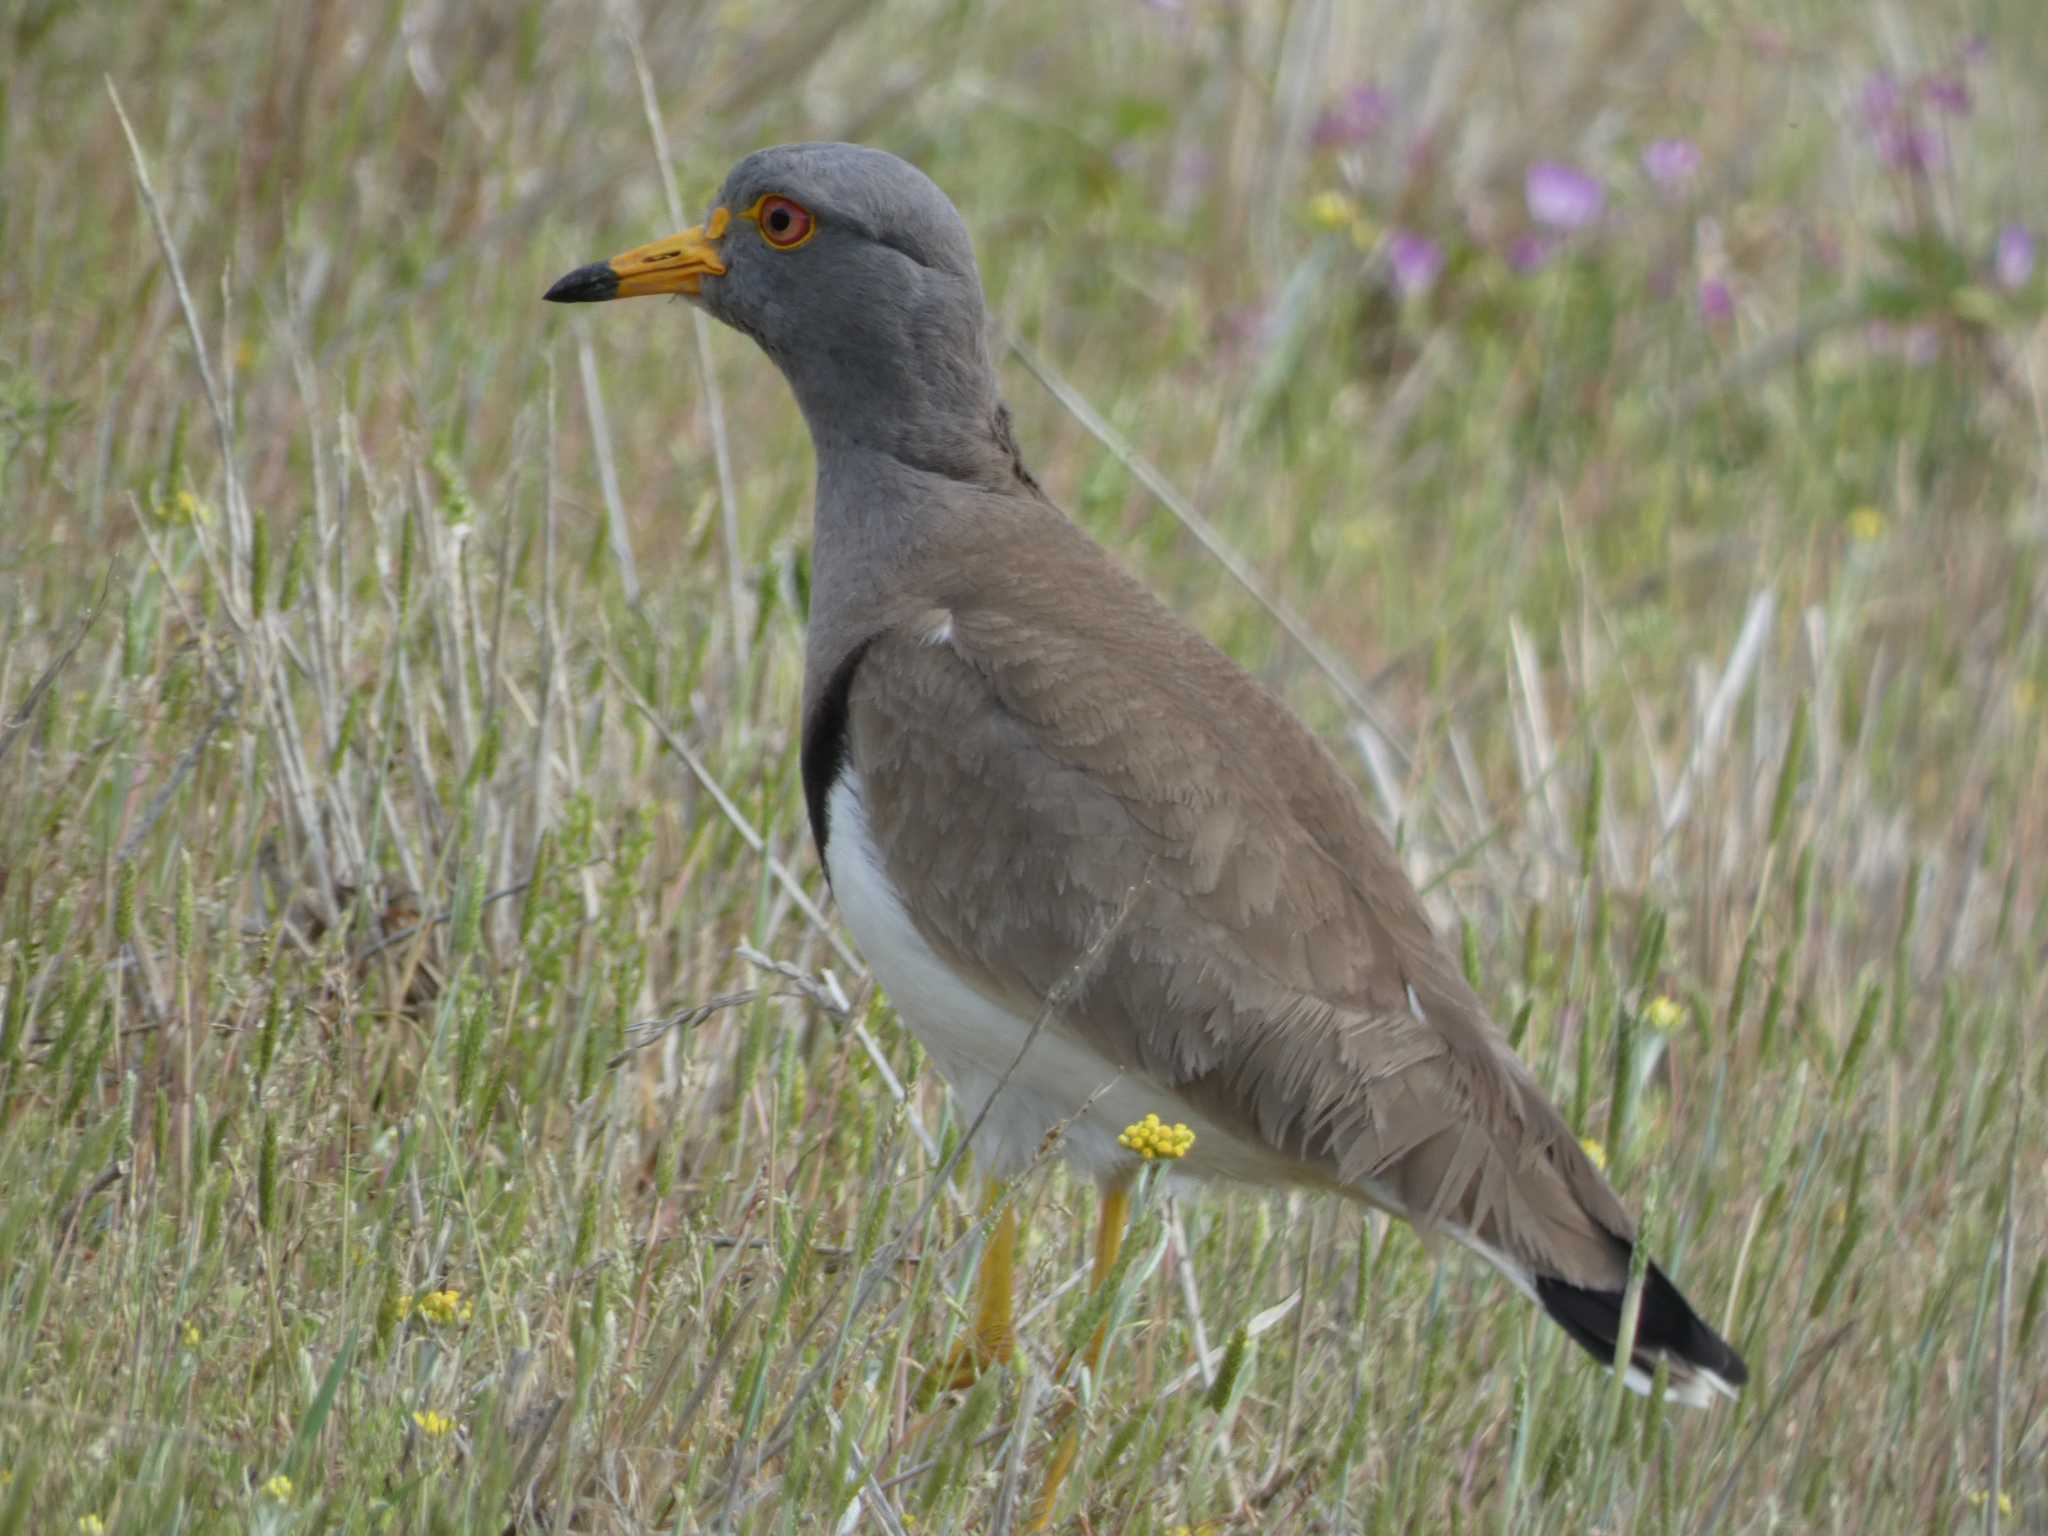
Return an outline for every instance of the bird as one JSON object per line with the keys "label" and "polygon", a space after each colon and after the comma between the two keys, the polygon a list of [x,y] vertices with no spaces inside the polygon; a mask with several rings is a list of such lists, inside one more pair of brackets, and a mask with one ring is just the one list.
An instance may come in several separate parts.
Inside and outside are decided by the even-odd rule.
{"label": "bird", "polygon": [[1059,1155],[1102,1185],[1095,1280],[1115,1261],[1137,1165],[1122,1128],[1156,1113],[1191,1136],[1175,1178],[1335,1192],[1474,1251],[1596,1359],[1612,1364],[1634,1263],[1643,1277],[1626,1383],[1644,1393],[1662,1367],[1672,1399],[1695,1406],[1737,1394],[1748,1367],[1654,1262],[1637,1263],[1637,1223],[1502,1033],[1437,930],[1388,837],[1332,753],[1276,695],[1171,611],[1055,503],[1026,465],[999,384],[983,287],[967,224],[921,169],[878,148],[814,141],[758,149],[733,166],[701,225],[567,273],[544,296],[560,304],[674,294],[754,341],[787,379],[815,449],[812,576],[799,759],[810,829],[840,915],[879,984],[979,1130],[973,1147],[999,1214],[980,1258],[976,1319],[960,1379],[1010,1357],[1017,1213],[1001,1192],[1060,1126]]}

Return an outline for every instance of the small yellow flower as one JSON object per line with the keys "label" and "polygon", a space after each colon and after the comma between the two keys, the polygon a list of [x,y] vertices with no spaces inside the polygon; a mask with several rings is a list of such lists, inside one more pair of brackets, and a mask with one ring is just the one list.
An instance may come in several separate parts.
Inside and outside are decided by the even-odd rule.
{"label": "small yellow flower", "polygon": [[[2014,1511],[2014,1505],[2010,1494],[2002,1491],[1998,1499],[1998,1510],[2001,1518],[2012,1518]],[[1979,1489],[1969,1495],[1968,1501],[1973,1509],[1983,1509],[1989,1501],[1988,1491]]]}
{"label": "small yellow flower", "polygon": [[1598,1170],[1605,1171],[1608,1165],[1607,1153],[1603,1143],[1594,1137],[1582,1138],[1580,1145],[1588,1158]]}
{"label": "small yellow flower", "polygon": [[411,1316],[415,1305],[414,1298],[408,1294],[403,1294],[398,1297],[397,1306],[397,1317],[400,1322],[406,1321]]}
{"label": "small yellow flower", "polygon": [[1886,518],[1876,506],[1862,505],[1851,512],[1848,519],[1848,528],[1852,538],[1860,542],[1873,542],[1883,537],[1887,530]]}
{"label": "small yellow flower", "polygon": [[1310,222],[1318,228],[1335,231],[1347,229],[1359,215],[1358,205],[1347,193],[1330,188],[1316,194],[1309,200],[1307,211]]}
{"label": "small yellow flower", "polygon": [[189,489],[180,489],[173,499],[171,510],[171,520],[182,525],[207,525],[213,521],[213,508]]}
{"label": "small yellow flower", "polygon": [[183,1329],[182,1337],[183,1347],[188,1351],[197,1351],[202,1341],[202,1335],[196,1325],[188,1322]]}
{"label": "small yellow flower", "polygon": [[2020,678],[2012,686],[2012,706],[2015,714],[2023,719],[2031,716],[2039,704],[2039,689],[2032,679]]}
{"label": "small yellow flower", "polygon": [[261,1486],[261,1491],[265,1496],[278,1503],[289,1503],[294,1493],[294,1485],[287,1475],[280,1473],[272,1476]]}
{"label": "small yellow flower", "polygon": [[1127,1127],[1118,1138],[1119,1145],[1136,1153],[1145,1160],[1163,1159],[1174,1160],[1184,1157],[1194,1144],[1195,1133],[1184,1123],[1164,1124],[1157,1114],[1148,1114],[1143,1120]]}
{"label": "small yellow flower", "polygon": [[1648,1003],[1644,1012],[1644,1019],[1651,1027],[1661,1031],[1673,1030],[1682,1020],[1683,1012],[1681,1005],[1667,995],[1660,994]]}
{"label": "small yellow flower", "polygon": [[454,1421],[432,1410],[419,1411],[412,1412],[412,1419],[422,1434],[431,1439],[445,1437],[454,1431],[456,1427]]}
{"label": "small yellow flower", "polygon": [[428,1292],[418,1298],[417,1307],[422,1316],[432,1323],[443,1325],[470,1321],[474,1312],[473,1302],[465,1300],[458,1289],[450,1288]]}
{"label": "small yellow flower", "polygon": [[78,1518],[76,1529],[80,1536],[103,1536],[106,1529],[104,1522],[97,1514],[88,1514]]}

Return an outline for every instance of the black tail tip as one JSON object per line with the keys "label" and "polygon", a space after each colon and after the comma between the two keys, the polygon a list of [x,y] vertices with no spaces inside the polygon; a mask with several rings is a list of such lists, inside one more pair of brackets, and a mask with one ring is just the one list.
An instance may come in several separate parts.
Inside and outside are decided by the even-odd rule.
{"label": "black tail tip", "polygon": [[[1707,1325],[1659,1268],[1652,1263],[1645,1279],[1630,1364],[1629,1385],[1646,1393],[1658,1363],[1668,1361],[1673,1398],[1704,1407],[1716,1394],[1732,1398],[1748,1380],[1748,1367],[1732,1347]],[[1602,1363],[1613,1363],[1626,1292],[1590,1289],[1540,1275],[1533,1281],[1537,1296],[1551,1317],[1579,1344]]]}

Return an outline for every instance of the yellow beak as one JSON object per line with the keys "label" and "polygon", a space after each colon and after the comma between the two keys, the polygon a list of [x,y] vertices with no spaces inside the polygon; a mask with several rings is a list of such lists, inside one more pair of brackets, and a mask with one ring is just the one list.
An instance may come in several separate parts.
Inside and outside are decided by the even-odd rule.
{"label": "yellow beak", "polygon": [[618,298],[675,293],[696,296],[703,277],[724,275],[726,268],[714,249],[730,224],[730,213],[722,207],[714,212],[709,223],[635,248],[607,260],[576,269],[558,280],[543,296],[546,301],[562,303],[605,301]]}

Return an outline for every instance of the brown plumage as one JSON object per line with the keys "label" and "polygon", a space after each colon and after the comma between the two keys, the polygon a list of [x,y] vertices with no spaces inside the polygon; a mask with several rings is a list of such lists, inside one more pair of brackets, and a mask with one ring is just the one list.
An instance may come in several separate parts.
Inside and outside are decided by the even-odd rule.
{"label": "brown plumage", "polygon": [[[1047,1128],[1107,1094],[1067,1132],[1069,1156],[1105,1178],[1117,1175],[1114,1129],[1133,1105],[1188,1119],[1199,1131],[1185,1173],[1343,1191],[1480,1251],[1596,1355],[1611,1357],[1636,1232],[1631,1217],[1503,1039],[1433,928],[1396,855],[1337,762],[1279,700],[1156,601],[1046,498],[1018,459],[989,359],[972,249],[950,205],[920,173],[878,152],[819,144],[761,152],[733,171],[719,204],[740,210],[766,193],[794,199],[816,217],[816,239],[790,254],[741,234],[723,240],[699,302],[758,339],[791,380],[819,451],[815,578],[805,706],[804,775],[814,831],[847,921],[885,987],[974,1113],[1004,1080],[978,1148],[1002,1171],[1026,1160]],[[1637,1385],[1661,1359],[1688,1401],[1741,1384],[1746,1368],[1652,1265],[1636,1340]]]}
{"label": "brown plumage", "polygon": [[956,523],[921,559],[900,620],[869,638],[848,694],[851,761],[862,775],[874,837],[922,935],[964,976],[1029,1020],[1056,987],[1076,987],[1060,1019],[1122,1069],[1176,1090],[1238,1136],[1275,1153],[1272,1177],[1352,1189],[1422,1223],[1447,1224],[1575,1284],[1611,1288],[1623,1284],[1632,1221],[1495,1029],[1434,933],[1390,846],[1324,747],[1265,689],[1161,606],[1046,502],[1030,497],[998,524]]}

